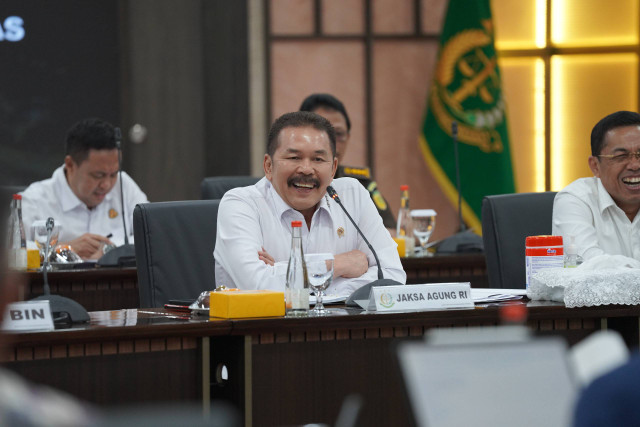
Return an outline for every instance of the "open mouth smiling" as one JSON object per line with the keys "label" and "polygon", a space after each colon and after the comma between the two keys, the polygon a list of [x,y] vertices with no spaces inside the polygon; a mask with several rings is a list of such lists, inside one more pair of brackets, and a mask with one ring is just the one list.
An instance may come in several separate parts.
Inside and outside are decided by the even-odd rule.
{"label": "open mouth smiling", "polygon": [[287,181],[288,186],[296,188],[296,189],[309,190],[319,187],[319,180],[312,178],[303,178],[297,177],[299,178],[291,178]]}
{"label": "open mouth smiling", "polygon": [[620,180],[626,185],[625,186],[634,188],[640,188],[640,176],[636,176],[632,177],[625,177]]}

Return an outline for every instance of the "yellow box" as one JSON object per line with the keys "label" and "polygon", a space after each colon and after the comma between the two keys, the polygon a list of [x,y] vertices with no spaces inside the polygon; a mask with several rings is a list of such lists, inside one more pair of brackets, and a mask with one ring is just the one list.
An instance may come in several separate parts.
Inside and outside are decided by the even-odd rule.
{"label": "yellow box", "polygon": [[40,266],[40,254],[38,249],[27,249],[27,268],[30,269],[38,269]]}
{"label": "yellow box", "polygon": [[267,290],[242,290],[232,289],[230,290],[210,293],[210,317],[227,318],[275,317],[285,315],[285,308],[284,293]]}

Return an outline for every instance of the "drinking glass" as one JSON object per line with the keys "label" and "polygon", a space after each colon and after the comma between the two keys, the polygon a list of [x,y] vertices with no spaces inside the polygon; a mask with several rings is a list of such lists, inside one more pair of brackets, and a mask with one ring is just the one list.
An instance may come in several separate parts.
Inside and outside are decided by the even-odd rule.
{"label": "drinking glass", "polygon": [[310,312],[310,315],[324,315],[328,312],[323,305],[322,300],[324,292],[332,282],[334,266],[334,256],[329,253],[320,253],[316,254],[304,254],[309,284],[316,296],[316,303],[314,307]]}
{"label": "drinking glass", "polygon": [[411,211],[411,215],[413,226],[413,232],[419,241],[422,249],[421,256],[428,256],[426,245],[435,227],[437,213],[432,209],[417,209]]}
{"label": "drinking glass", "polygon": [[57,245],[60,232],[62,228],[62,225],[55,223],[51,233],[50,245],[49,252],[45,253],[46,244],[47,240],[47,236],[46,221],[44,220],[34,221],[31,227],[35,242],[39,249],[41,258],[43,264],[45,259],[49,259],[53,249]]}

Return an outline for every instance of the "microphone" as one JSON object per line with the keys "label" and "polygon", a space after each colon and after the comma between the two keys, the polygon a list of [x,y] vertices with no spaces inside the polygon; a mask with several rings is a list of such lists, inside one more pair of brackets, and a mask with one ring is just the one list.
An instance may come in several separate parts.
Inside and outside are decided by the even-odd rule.
{"label": "microphone", "polygon": [[44,295],[50,295],[50,287],[48,283],[47,271],[49,267],[50,263],[49,256],[51,235],[54,227],[54,219],[50,216],[45,223],[47,234],[47,238],[45,248],[45,257],[44,257],[42,270],[43,272],[43,289]]}
{"label": "microphone", "polygon": [[345,304],[348,306],[359,307],[359,305],[354,301],[359,300],[368,299],[372,287],[383,286],[391,286],[402,285],[402,283],[389,279],[384,278],[380,262],[376,252],[363,233],[346,209],[342,203],[336,191],[332,186],[327,186],[327,192],[329,195],[342,209],[372,253],[377,263],[377,271],[378,279],[363,286],[352,293],[348,298]]}
{"label": "microphone", "polygon": [[35,298],[32,300],[45,300],[49,301],[50,308],[55,325],[65,325],[72,323],[88,322],[90,319],[88,313],[85,308],[75,301],[69,298],[57,295],[51,295],[48,280],[47,273],[50,266],[49,256],[51,235],[54,227],[54,219],[50,217],[46,220],[47,239],[45,247],[45,255],[42,268],[43,276],[43,295]]}
{"label": "microphone", "polygon": [[456,187],[458,194],[458,207],[459,229],[458,233],[443,240],[438,246],[437,253],[456,253],[479,252],[485,251],[482,238],[466,227],[462,217],[462,197],[461,190],[460,167],[458,148],[458,125],[456,121],[452,121],[451,127],[451,131],[454,148],[454,159],[456,178]]}
{"label": "microphone", "polygon": [[122,135],[120,127],[114,127],[114,136],[116,145],[118,152],[118,156],[120,195],[122,214],[122,219],[124,234],[124,245],[112,249],[101,257],[97,263],[99,266],[108,267],[136,266],[135,249],[134,245],[129,244],[125,218],[126,218],[123,190],[122,167],[122,143],[121,145]]}

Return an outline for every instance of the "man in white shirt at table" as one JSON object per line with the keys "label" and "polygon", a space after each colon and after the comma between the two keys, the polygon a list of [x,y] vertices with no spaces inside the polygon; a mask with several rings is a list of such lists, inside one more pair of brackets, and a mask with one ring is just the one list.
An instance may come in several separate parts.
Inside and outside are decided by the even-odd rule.
{"label": "man in white shirt at table", "polygon": [[594,127],[591,134],[591,155],[587,161],[595,177],[577,179],[559,192],[555,197],[553,209],[553,235],[563,235],[565,245],[569,243],[570,237],[574,237],[578,253],[586,260],[602,254],[621,255],[640,260],[640,169],[640,113],[626,111],[619,111],[603,118]]}
{"label": "man in white shirt at table", "polygon": [[334,279],[327,293],[346,295],[377,278],[377,266],[373,255],[337,203],[327,195],[326,187],[332,185],[347,209],[378,254],[384,277],[405,283],[406,279],[396,247],[367,191],[357,180],[350,178],[333,179],[337,166],[335,131],[326,119],[316,114],[307,112],[296,112],[283,115],[274,122],[269,133],[267,151],[264,158],[265,177],[253,186],[233,189],[225,194],[220,204],[218,216],[216,244],[214,252],[216,285],[244,289],[265,289],[284,290],[287,264],[291,248],[291,221],[303,221],[302,240],[304,253],[334,253]]}
{"label": "man in white shirt at table", "polygon": [[31,226],[34,221],[53,217],[56,222],[62,225],[59,243],[69,244],[76,253],[85,259],[99,259],[103,254],[103,245],[108,244],[122,245],[124,241],[122,214],[125,218],[129,240],[133,242],[133,226],[132,222],[133,210],[136,204],[148,202],[146,196],[127,173],[122,173],[124,201],[124,210],[121,204],[120,192],[118,152],[113,126],[104,120],[93,118],[79,121],[68,132],[66,138],[64,164],[56,169],[51,178],[31,184],[22,194],[23,221],[29,240],[35,239],[31,232]]}

